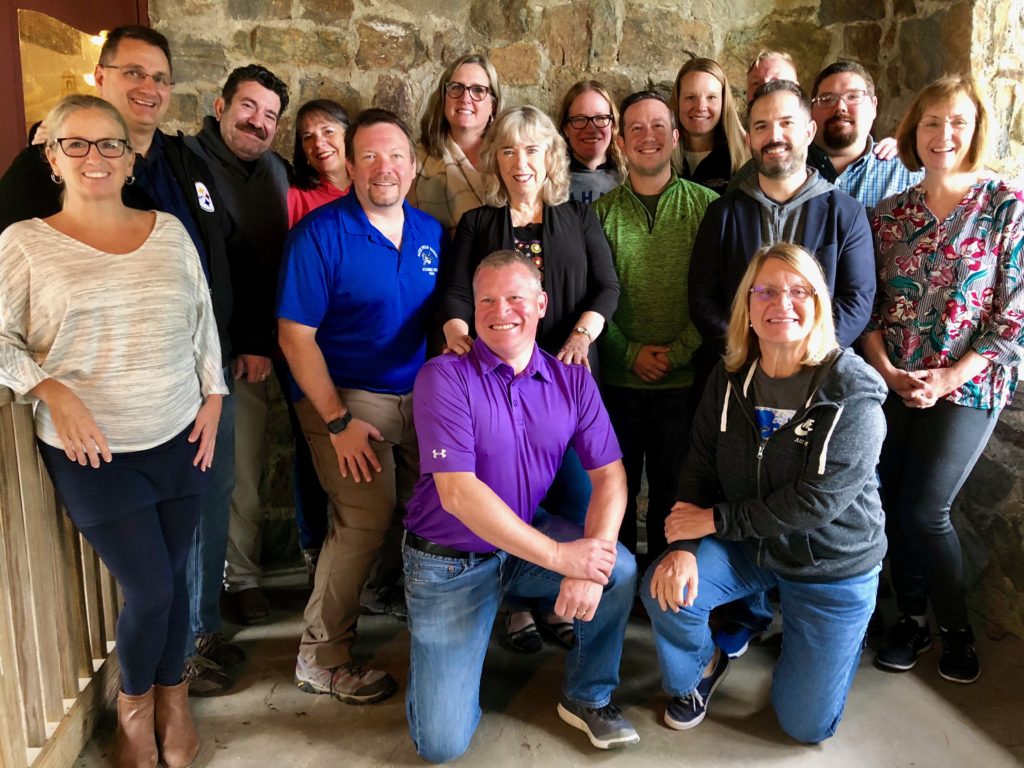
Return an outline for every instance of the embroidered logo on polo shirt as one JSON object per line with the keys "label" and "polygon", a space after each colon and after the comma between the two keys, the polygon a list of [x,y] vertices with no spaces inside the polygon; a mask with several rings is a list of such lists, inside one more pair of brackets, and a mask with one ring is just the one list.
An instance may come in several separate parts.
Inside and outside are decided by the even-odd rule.
{"label": "embroidered logo on polo shirt", "polygon": [[213,213],[215,209],[209,190],[203,182],[197,181],[195,185],[198,203],[201,209],[209,213]]}
{"label": "embroidered logo on polo shirt", "polygon": [[446,459],[446,449],[441,449],[439,450],[435,449],[431,451],[434,459]]}
{"label": "embroidered logo on polo shirt", "polygon": [[422,263],[422,271],[432,276],[436,276],[438,269],[438,254],[430,245],[423,245],[419,247],[417,254]]}

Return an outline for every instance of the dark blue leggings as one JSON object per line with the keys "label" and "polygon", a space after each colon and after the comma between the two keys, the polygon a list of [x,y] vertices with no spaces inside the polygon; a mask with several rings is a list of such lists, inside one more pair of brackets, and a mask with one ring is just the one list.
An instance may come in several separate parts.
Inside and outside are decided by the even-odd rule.
{"label": "dark blue leggings", "polygon": [[188,597],[185,574],[185,564],[198,519],[199,495],[163,501],[128,513],[106,522],[81,528],[81,532],[123,589],[125,603],[117,623],[116,644],[122,675],[122,690],[129,695],[143,694],[155,683],[166,686],[178,684],[182,678],[185,642],[189,624]]}

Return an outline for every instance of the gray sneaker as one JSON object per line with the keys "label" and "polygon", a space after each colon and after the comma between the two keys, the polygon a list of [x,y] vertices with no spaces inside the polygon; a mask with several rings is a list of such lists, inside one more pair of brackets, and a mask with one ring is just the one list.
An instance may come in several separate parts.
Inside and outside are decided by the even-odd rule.
{"label": "gray sneaker", "polygon": [[557,707],[558,714],[563,721],[585,733],[592,744],[599,749],[616,749],[639,742],[639,736],[633,726],[622,714],[619,708],[611,704],[598,709],[589,708],[571,701],[563,696]]}
{"label": "gray sneaker", "polygon": [[297,658],[294,681],[299,689],[308,693],[329,695],[346,704],[367,704],[379,702],[393,695],[398,689],[397,683],[388,673],[377,670],[365,669],[354,661],[331,668],[321,667],[307,663],[300,654]]}

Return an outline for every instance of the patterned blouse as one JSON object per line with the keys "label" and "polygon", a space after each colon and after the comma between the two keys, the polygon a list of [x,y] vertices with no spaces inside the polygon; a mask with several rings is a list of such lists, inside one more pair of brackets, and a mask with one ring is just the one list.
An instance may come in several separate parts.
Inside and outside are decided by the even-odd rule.
{"label": "patterned blouse", "polygon": [[882,330],[889,361],[906,371],[950,367],[972,349],[992,362],[985,370],[944,397],[962,406],[986,409],[1005,407],[1013,396],[1024,355],[1024,284],[1024,191],[995,178],[979,180],[943,222],[926,207],[924,189],[919,185],[881,201],[875,210],[872,222],[879,265],[879,280],[876,305],[868,330]]}

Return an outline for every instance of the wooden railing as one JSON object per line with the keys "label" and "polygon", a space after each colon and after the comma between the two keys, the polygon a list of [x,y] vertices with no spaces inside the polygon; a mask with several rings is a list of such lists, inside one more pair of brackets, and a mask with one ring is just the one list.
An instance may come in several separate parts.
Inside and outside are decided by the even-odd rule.
{"label": "wooden railing", "polygon": [[97,717],[115,696],[121,679],[114,650],[114,629],[122,600],[116,583],[55,501],[54,491],[36,448],[31,408],[11,402],[11,392],[0,386],[0,768],[47,768],[72,765],[91,734]]}

